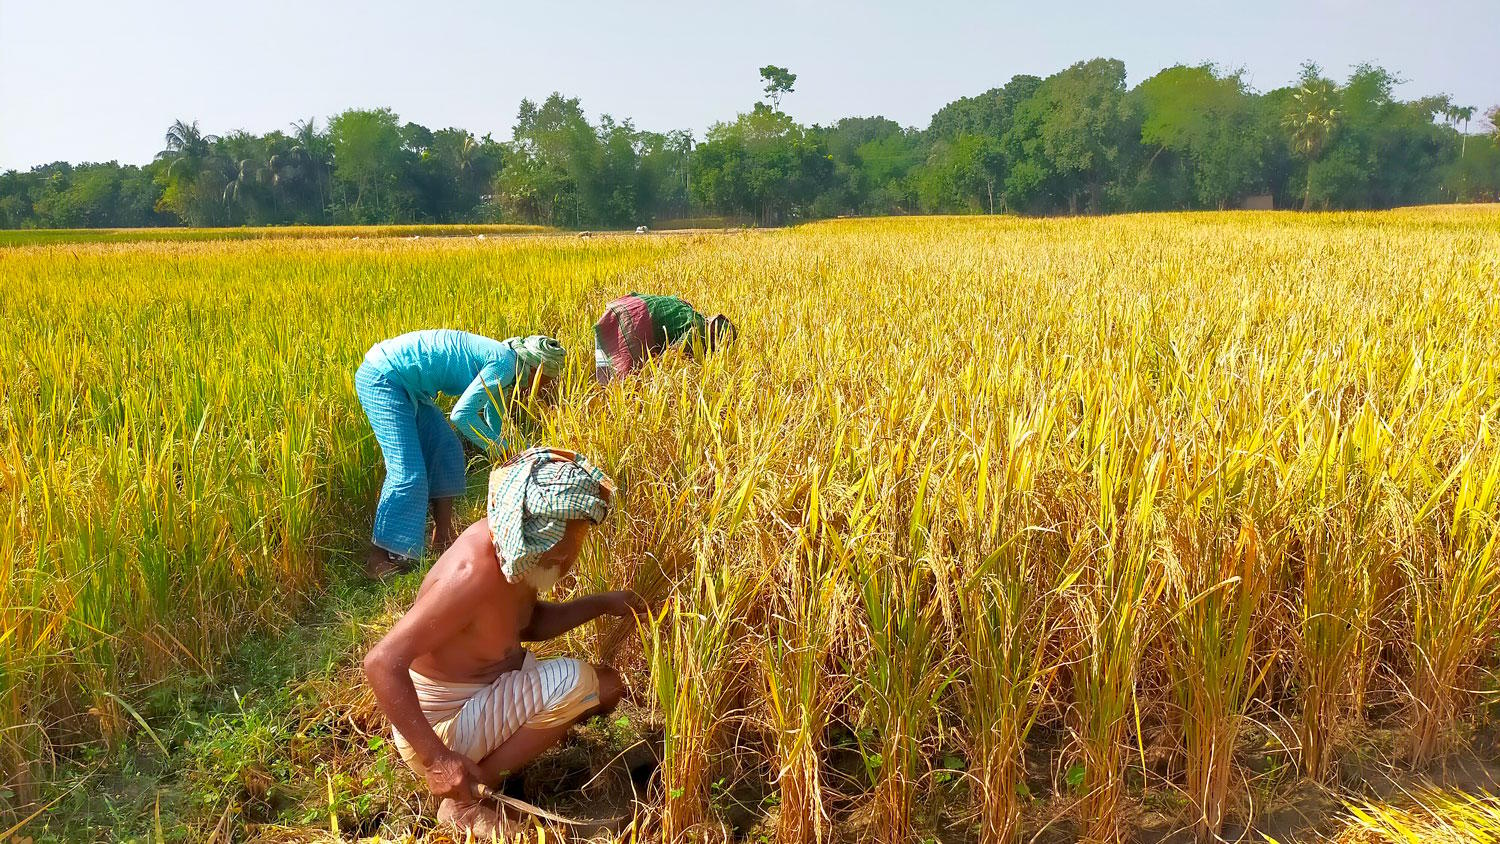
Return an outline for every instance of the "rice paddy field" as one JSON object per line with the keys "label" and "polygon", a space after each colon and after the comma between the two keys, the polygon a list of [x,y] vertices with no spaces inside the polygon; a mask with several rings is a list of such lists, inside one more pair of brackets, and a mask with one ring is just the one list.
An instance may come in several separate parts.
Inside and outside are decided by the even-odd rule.
{"label": "rice paddy field", "polygon": [[[366,237],[19,244],[0,251],[0,829],[42,840],[434,840],[431,802],[384,745],[388,730],[359,679],[359,657],[409,601],[420,576],[364,585],[354,558],[372,519],[381,461],[353,391],[353,371],[370,343],[416,327],[455,327],[498,337],[552,332],[571,350],[569,376],[554,404],[514,403],[516,447],[545,443],[584,452],[623,484],[623,504],[583,556],[568,589],[632,586],[655,602],[657,621],[641,628],[589,626],[548,649],[617,660],[639,698],[616,719],[591,723],[525,790],[543,806],[630,808],[627,840],[829,842],[1496,840],[1495,759],[1500,749],[1500,209],[1448,207],[1354,214],[1213,213],[1054,220],[940,218],[834,221],[775,231],[660,236]],[[640,377],[602,389],[591,381],[591,323],[607,300],[630,291],[675,293],[740,325],[738,344],[701,364],[666,358]],[[488,455],[471,454],[466,514],[478,516]],[[644,747],[654,760],[638,779],[613,762]]]}

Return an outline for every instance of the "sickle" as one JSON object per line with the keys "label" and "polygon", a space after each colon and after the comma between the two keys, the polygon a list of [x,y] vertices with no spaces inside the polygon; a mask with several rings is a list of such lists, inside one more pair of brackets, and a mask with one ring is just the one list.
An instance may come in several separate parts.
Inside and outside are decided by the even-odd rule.
{"label": "sickle", "polygon": [[509,808],[552,822],[575,827],[617,827],[627,819],[623,816],[609,818],[586,820],[577,820],[558,815],[529,803],[496,791],[482,783],[475,783],[473,790],[476,797],[495,801]]}

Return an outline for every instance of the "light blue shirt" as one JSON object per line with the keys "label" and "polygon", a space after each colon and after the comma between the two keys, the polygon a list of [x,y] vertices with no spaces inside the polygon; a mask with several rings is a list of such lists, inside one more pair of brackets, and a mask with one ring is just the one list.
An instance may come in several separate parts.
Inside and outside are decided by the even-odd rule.
{"label": "light blue shirt", "polygon": [[412,332],[378,343],[367,352],[364,361],[382,369],[394,381],[404,387],[414,401],[434,404],[438,393],[459,396],[449,417],[458,431],[481,449],[500,441],[504,417],[504,398],[516,381],[520,364],[516,354],[506,342],[457,330],[438,329]]}

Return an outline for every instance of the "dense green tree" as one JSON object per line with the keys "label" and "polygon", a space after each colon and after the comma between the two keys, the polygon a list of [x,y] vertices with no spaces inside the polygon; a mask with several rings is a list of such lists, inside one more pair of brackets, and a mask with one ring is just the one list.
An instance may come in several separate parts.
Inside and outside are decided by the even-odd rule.
{"label": "dense green tree", "polygon": [[[27,194],[26,207],[40,227],[57,228],[106,227],[138,227],[160,225],[166,220],[154,210],[156,195],[152,174],[145,169],[133,166],[121,167],[113,162],[101,164],[86,164],[75,167],[61,162],[41,169],[46,178],[39,179]],[[13,209],[21,203],[9,203]]]}
{"label": "dense green tree", "polygon": [[23,173],[15,171],[0,173],[0,228],[34,227],[53,228],[89,227],[143,227],[163,225],[174,222],[171,216],[155,210],[160,191],[152,167],[121,166],[114,162],[73,166],[65,162],[55,162]]}
{"label": "dense green tree", "polygon": [[[1008,208],[1008,201],[1020,200],[1025,207],[1027,198],[1041,193],[1040,160],[1026,160],[1018,143],[1008,149],[1003,140],[1013,127],[1017,107],[1033,98],[1044,81],[1039,77],[1018,74],[1003,86],[974,97],[961,98],[943,107],[934,115],[925,134],[924,162],[913,173],[910,180],[922,210],[949,212]],[[1019,166],[1009,194],[1003,189],[1013,166]]]}
{"label": "dense green tree", "polygon": [[508,214],[517,219],[549,225],[592,225],[593,220],[585,220],[581,181],[589,180],[597,156],[598,138],[583,113],[578,100],[553,93],[540,106],[530,100],[523,100],[497,188],[502,203]]}
{"label": "dense green tree", "polygon": [[1034,95],[1043,82],[1041,78],[1029,75],[1016,75],[1003,87],[991,89],[978,96],[961,98],[944,106],[931,119],[927,132],[930,140],[952,140],[961,134],[970,134],[1000,139],[1010,130],[1014,112],[1017,106]]}
{"label": "dense green tree", "polygon": [[504,153],[502,145],[487,136],[480,138],[465,130],[450,127],[433,132],[430,146],[422,153],[420,164],[429,175],[428,190],[422,202],[424,218],[437,222],[479,221],[487,216],[483,208],[486,195],[500,169]]}
{"label": "dense green tree", "polygon": [[806,217],[819,191],[829,183],[834,171],[833,161],[821,138],[779,111],[758,103],[751,112],[741,115],[735,122],[715,124],[693,154],[694,188],[696,196],[707,205],[723,213],[753,215],[762,225],[773,225]]}
{"label": "dense green tree", "polygon": [[903,128],[896,122],[883,117],[843,118],[831,127],[814,127],[813,131],[820,136],[834,162],[834,170],[827,186],[816,200],[815,216],[900,213],[913,211],[913,192],[908,183],[908,175],[922,160],[923,139],[920,132]]}
{"label": "dense green tree", "polygon": [[938,212],[971,211],[990,213],[1004,209],[1003,182],[1005,175],[1005,161],[998,140],[989,136],[964,132],[951,139],[938,140],[933,146],[917,180],[917,191],[923,210]]}
{"label": "dense green tree", "polygon": [[[1331,201],[1341,207],[1375,208],[1435,202],[1442,200],[1442,177],[1446,164],[1456,156],[1462,156],[1463,137],[1443,128],[1434,121],[1438,112],[1433,100],[1425,98],[1407,102],[1396,100],[1392,92],[1399,80],[1382,68],[1367,65],[1357,68],[1345,88],[1345,108],[1350,117],[1340,141],[1359,141],[1367,168],[1364,174],[1368,185],[1357,194],[1359,200]],[[1364,96],[1370,103],[1368,110],[1356,107],[1350,100],[1351,96]],[[1459,116],[1472,111],[1465,106],[1455,110]]]}
{"label": "dense green tree", "polygon": [[690,175],[686,170],[691,139],[685,132],[668,135],[639,132],[630,121],[617,121],[605,114],[597,127],[589,123],[578,101],[555,93],[540,105],[523,100],[517,124],[496,188],[504,213],[511,219],[555,225],[628,227],[651,221],[662,196],[682,198]]}
{"label": "dense green tree", "polygon": [[1138,143],[1139,127],[1126,98],[1124,63],[1111,59],[1097,59],[1077,64],[1044,80],[1034,94],[1016,106],[1011,126],[1000,142],[1010,165],[1005,189],[1012,206],[1023,210],[1049,195],[1064,200],[1070,214],[1084,207],[1095,212],[1105,210],[1105,190],[1110,173],[1125,144]]}
{"label": "dense green tree", "polygon": [[423,222],[446,223],[483,219],[487,214],[482,208],[487,188],[499,170],[503,154],[502,146],[489,138],[478,139],[466,130],[451,127],[434,131],[415,123],[407,123],[401,129],[405,167],[402,177],[400,196],[409,205],[413,219]]}
{"label": "dense green tree", "polygon": [[641,186],[640,203],[643,211],[650,211],[650,219],[654,221],[657,216],[688,217],[692,211],[692,179],[691,158],[693,146],[693,135],[683,129],[665,133],[641,133],[639,141],[639,169],[638,182]]}
{"label": "dense green tree", "polygon": [[349,109],[329,121],[329,141],[333,156],[333,175],[336,188],[343,190],[345,215],[350,222],[401,221],[403,204],[396,194],[400,185],[407,151],[397,116],[388,108],[373,109]]}
{"label": "dense green tree", "polygon": [[1450,164],[1444,173],[1442,190],[1445,199],[1460,202],[1500,202],[1500,139],[1489,135],[1475,137],[1469,141],[1466,154]]}
{"label": "dense green tree", "polygon": [[1303,207],[1342,208],[1372,208],[1437,201],[1442,198],[1442,175],[1448,162],[1460,154],[1458,133],[1443,128],[1433,120],[1449,107],[1445,96],[1406,102],[1396,101],[1392,92],[1399,80],[1383,68],[1361,64],[1342,87],[1318,76],[1311,65],[1292,97],[1296,107],[1289,113],[1293,146],[1307,162]]}
{"label": "dense green tree", "polygon": [[276,177],[273,167],[276,149],[286,146],[286,136],[278,132],[260,137],[242,131],[227,134],[217,142],[215,152],[217,158],[227,163],[221,200],[224,205],[223,218],[226,223],[233,224],[263,225],[278,220],[278,203]]}
{"label": "dense green tree", "polygon": [[761,79],[764,84],[764,93],[771,102],[771,107],[779,111],[781,98],[786,94],[793,92],[797,76],[786,68],[773,65],[768,65],[760,68]]}
{"label": "dense green tree", "polygon": [[1141,83],[1133,93],[1141,109],[1141,142],[1154,150],[1138,178],[1150,178],[1152,165],[1165,153],[1170,153],[1184,165],[1192,183],[1194,206],[1224,208],[1253,190],[1263,188],[1263,157],[1268,140],[1262,132],[1254,100],[1250,97],[1239,74],[1217,75],[1211,65],[1193,67],[1179,66],[1168,68]]}
{"label": "dense green tree", "polygon": [[639,155],[645,143],[641,132],[637,132],[629,120],[617,122],[605,114],[597,130],[598,142],[597,164],[588,182],[590,193],[586,199],[594,219],[609,227],[628,227],[646,222],[648,218],[644,209],[649,206],[655,187],[641,178]]}
{"label": "dense green tree", "polygon": [[828,126],[803,126],[780,110],[781,98],[794,89],[796,74],[771,64],[761,69],[768,102],[714,128],[700,144],[687,131],[651,132],[606,115],[592,124],[577,100],[554,94],[540,103],[523,100],[513,135],[506,143],[455,128],[433,130],[383,109],[345,111],[322,128],[312,117],[263,135],[237,131],[215,136],[182,119],[168,128],[164,150],[146,167],[57,163],[0,174],[0,226],[266,225],[295,223],[513,220],[576,227],[623,227],[715,213],[773,223],[847,214],[1018,212],[1031,213],[1231,207],[1250,194],[1270,193],[1280,207],[1375,208],[1425,202],[1494,200],[1500,192],[1500,134],[1469,133],[1477,111],[1441,95],[1398,101],[1395,76],[1377,66],[1360,66],[1340,85],[1309,63],[1292,85],[1262,93],[1249,89],[1239,74],[1204,65],[1169,67],[1127,92],[1121,63],[1097,58],[1043,79],[1026,75],[941,107],[922,131],[879,117],[846,118]]}

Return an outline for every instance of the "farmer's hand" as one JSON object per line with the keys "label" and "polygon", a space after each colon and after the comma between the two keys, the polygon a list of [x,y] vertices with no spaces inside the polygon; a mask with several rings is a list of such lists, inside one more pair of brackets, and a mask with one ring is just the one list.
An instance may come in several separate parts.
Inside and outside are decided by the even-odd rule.
{"label": "farmer's hand", "polygon": [[647,614],[648,608],[645,599],[630,589],[600,594],[599,598],[605,614],[618,617],[639,617]]}
{"label": "farmer's hand", "polygon": [[429,789],[432,794],[441,799],[451,799],[459,803],[473,802],[476,798],[475,786],[482,782],[482,774],[478,765],[466,756],[449,750],[426,766],[426,776]]}

